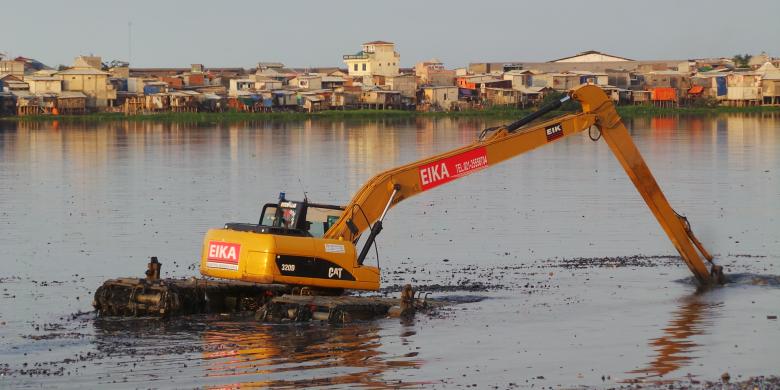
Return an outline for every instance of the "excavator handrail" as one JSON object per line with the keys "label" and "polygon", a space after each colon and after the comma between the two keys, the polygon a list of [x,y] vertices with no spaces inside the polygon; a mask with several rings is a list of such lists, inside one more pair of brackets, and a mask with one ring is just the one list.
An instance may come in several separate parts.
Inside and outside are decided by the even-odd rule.
{"label": "excavator handrail", "polygon": [[[511,124],[497,128],[483,139],[462,147],[382,172],[368,180],[353,198],[338,221],[325,233],[324,238],[356,241],[361,233],[375,224],[387,209],[405,199],[456,179],[487,168],[531,150],[581,132],[595,125],[636,188],[683,259],[701,284],[710,284],[712,276],[696,250],[697,246],[705,257],[709,256],[677,213],[672,209],[630,136],[612,102],[600,88],[592,85],[582,85],[570,91],[568,96],[582,104],[582,112],[564,115],[537,123],[529,126],[530,122],[559,107],[567,98],[561,99]],[[357,207],[360,211],[360,216],[352,215]],[[713,269],[720,276],[720,268]]]}

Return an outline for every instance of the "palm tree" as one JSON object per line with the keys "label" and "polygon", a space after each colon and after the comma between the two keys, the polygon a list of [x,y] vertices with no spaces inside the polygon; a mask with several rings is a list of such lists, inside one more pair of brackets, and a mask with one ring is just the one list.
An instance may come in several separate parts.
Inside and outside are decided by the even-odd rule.
{"label": "palm tree", "polygon": [[752,56],[753,55],[747,54],[743,54],[745,55],[736,54],[732,59],[735,64],[736,67],[748,67],[749,65],[749,61],[751,60]]}

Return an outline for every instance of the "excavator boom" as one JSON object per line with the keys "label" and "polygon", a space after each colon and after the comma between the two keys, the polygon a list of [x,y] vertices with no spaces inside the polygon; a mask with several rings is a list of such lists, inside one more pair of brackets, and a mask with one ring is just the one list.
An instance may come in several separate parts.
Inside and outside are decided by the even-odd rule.
{"label": "excavator boom", "polygon": [[[282,193],[278,204],[265,204],[259,224],[226,224],[223,229],[210,229],[203,242],[201,261],[201,274],[217,278],[264,283],[275,283],[330,290],[345,289],[375,290],[379,288],[380,272],[378,267],[362,264],[382,227],[382,220],[390,209],[405,199],[490,167],[531,150],[557,141],[595,126],[599,131],[681,256],[699,281],[707,285],[712,277],[702,258],[712,259],[693,235],[686,220],[671,208],[616,112],[613,104],[599,87],[587,85],[573,89],[567,97],[581,102],[582,112],[531,123],[560,106],[561,102],[546,106],[526,117],[506,126],[486,130],[478,141],[460,148],[383,172],[370,179],[344,208],[285,200]],[[366,230],[370,231],[361,249],[356,248],[359,239]]]}
{"label": "excavator boom", "polygon": [[711,261],[711,257],[693,235],[686,220],[672,209],[617,113],[612,102],[600,88],[590,85],[583,85],[571,91],[569,96],[581,104],[582,112],[551,119],[529,127],[521,127],[561,104],[541,109],[524,120],[496,129],[488,136],[472,144],[380,173],[369,180],[356,194],[346,207],[343,215],[325,234],[324,238],[354,241],[367,229],[381,219],[387,209],[410,197],[454,180],[485,169],[529,151],[596,126],[619,162],[673,244],[697,279],[702,283],[710,283],[711,276],[701,257]]}

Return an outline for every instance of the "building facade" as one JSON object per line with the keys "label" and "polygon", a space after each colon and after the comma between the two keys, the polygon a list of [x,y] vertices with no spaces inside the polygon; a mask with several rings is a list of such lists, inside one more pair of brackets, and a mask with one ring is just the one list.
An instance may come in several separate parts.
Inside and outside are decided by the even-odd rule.
{"label": "building facade", "polygon": [[368,76],[368,78],[375,75],[390,76],[394,76],[399,74],[400,56],[395,50],[394,44],[390,42],[380,41],[366,42],[362,46],[362,50],[353,55],[344,55],[343,59],[348,69],[349,76],[353,77]]}

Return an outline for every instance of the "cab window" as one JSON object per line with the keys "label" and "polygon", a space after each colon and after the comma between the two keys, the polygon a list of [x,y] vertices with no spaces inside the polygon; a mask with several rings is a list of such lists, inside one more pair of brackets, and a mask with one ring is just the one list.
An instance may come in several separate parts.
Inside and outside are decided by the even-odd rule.
{"label": "cab window", "polygon": [[263,209],[262,215],[261,216],[260,225],[267,226],[274,226],[274,222],[276,218],[276,214],[277,206],[275,205],[266,205]]}
{"label": "cab window", "polygon": [[343,210],[309,206],[306,213],[307,221],[309,224],[309,233],[314,237],[322,237],[327,230],[338,220]]}

